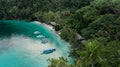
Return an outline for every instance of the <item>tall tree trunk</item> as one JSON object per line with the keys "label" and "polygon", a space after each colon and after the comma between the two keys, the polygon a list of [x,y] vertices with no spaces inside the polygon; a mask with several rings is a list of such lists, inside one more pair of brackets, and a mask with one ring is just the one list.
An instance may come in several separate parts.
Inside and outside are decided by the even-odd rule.
{"label": "tall tree trunk", "polygon": [[94,62],[92,60],[92,66],[90,67],[94,67]]}

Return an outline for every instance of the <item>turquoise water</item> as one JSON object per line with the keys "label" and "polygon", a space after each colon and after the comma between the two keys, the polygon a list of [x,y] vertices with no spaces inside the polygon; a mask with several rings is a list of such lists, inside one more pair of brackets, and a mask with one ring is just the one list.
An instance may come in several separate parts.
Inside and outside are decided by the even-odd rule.
{"label": "turquoise water", "polygon": [[[60,38],[57,34],[53,32],[49,29],[44,26],[44,25],[36,23],[37,22],[30,22],[15,20],[1,20],[0,23],[0,67],[48,67],[46,66],[50,63],[46,60],[49,58],[53,58],[58,59],[60,57],[64,57],[70,59],[72,59],[68,57],[69,48],[68,50],[68,43],[67,43]],[[52,53],[48,54],[41,54],[44,50],[48,49],[52,49],[50,48],[54,48],[57,50]],[[44,38],[40,37],[38,36],[44,36]],[[39,33],[34,33],[37,32]]]}

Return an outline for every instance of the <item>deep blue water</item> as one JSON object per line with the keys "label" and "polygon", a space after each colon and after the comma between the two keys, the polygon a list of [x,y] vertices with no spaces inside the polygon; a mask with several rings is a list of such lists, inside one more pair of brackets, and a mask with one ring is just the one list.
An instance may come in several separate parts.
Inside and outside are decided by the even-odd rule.
{"label": "deep blue water", "polygon": [[[68,43],[67,43],[60,38],[57,34],[53,32],[49,29],[44,26],[44,25],[33,22],[29,22],[16,20],[1,20],[0,23],[0,67],[48,67],[46,66],[50,63],[46,60],[49,58],[54,58],[56,59],[60,57],[64,57],[70,59],[68,56],[69,49],[68,48]],[[44,50],[48,49],[52,49],[50,48],[54,48],[57,50],[52,53],[48,54],[41,54]],[[43,38],[41,37],[38,36],[43,36]],[[39,33],[34,33],[37,32]]]}

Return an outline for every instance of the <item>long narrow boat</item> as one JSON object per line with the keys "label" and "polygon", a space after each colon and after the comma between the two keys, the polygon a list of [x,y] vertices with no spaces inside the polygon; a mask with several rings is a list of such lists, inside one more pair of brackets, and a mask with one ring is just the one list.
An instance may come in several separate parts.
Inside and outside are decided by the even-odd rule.
{"label": "long narrow boat", "polygon": [[42,54],[47,54],[52,53],[57,50],[53,48],[54,49],[48,49],[43,51]]}

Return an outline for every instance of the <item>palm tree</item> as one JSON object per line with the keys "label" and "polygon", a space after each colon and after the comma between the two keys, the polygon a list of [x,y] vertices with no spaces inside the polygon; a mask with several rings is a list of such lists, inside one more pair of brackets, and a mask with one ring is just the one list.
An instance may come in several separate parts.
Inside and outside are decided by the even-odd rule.
{"label": "palm tree", "polygon": [[104,49],[104,45],[96,40],[88,40],[90,41],[86,42],[84,50],[78,50],[77,53],[78,54],[80,55],[80,62],[85,66],[83,67],[87,67],[92,66],[90,67],[95,67],[96,62],[97,63],[99,63],[104,60],[102,59],[101,54],[104,50],[103,47]]}
{"label": "palm tree", "polygon": [[50,60],[50,65],[47,66],[49,67],[71,67],[70,63],[69,65],[67,60],[68,59],[66,59],[62,57],[58,58],[60,59],[48,59],[49,62]]}

